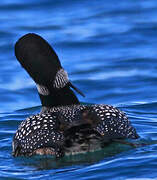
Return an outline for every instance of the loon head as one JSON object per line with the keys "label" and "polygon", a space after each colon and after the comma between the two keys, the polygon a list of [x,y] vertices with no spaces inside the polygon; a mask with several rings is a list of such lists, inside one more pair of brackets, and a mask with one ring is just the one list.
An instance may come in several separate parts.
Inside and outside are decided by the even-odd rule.
{"label": "loon head", "polygon": [[66,105],[79,104],[79,102],[73,91],[70,88],[70,87],[74,89],[79,93],[84,96],[75,86],[74,87],[70,81],[69,81],[67,72],[62,68],[61,64],[57,55],[54,50],[49,44],[49,43],[40,36],[36,34],[32,33],[30,33],[23,36],[16,42],[15,47],[15,56],[22,66],[25,69],[35,82],[37,86],[38,92],[41,100],[42,106],[47,107]]}

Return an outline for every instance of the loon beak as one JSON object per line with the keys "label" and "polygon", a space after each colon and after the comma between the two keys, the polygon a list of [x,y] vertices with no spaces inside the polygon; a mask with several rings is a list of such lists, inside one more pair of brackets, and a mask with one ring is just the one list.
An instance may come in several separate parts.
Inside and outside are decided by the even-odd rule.
{"label": "loon beak", "polygon": [[85,95],[77,88],[69,81],[69,83],[68,83],[71,88],[72,88],[78,93],[82,96],[85,97]]}

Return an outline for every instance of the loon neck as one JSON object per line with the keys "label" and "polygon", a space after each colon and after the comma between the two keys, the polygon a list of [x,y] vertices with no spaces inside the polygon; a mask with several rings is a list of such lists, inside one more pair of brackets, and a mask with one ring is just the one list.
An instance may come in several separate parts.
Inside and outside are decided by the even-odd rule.
{"label": "loon neck", "polygon": [[79,101],[72,90],[69,87],[65,87],[61,89],[56,91],[55,93],[50,93],[50,94],[46,96],[39,93],[39,96],[41,101],[42,107],[49,109],[54,108],[52,107],[63,106],[76,104],[80,104]]}

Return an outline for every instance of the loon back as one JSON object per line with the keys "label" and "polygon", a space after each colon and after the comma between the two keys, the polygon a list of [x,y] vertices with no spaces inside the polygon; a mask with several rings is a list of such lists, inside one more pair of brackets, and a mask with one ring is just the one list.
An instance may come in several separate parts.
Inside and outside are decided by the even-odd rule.
{"label": "loon back", "polygon": [[135,129],[130,122],[124,113],[116,108],[112,106],[106,105],[93,105],[89,106],[85,105],[73,105],[71,106],[65,106],[53,108],[47,112],[40,114],[32,116],[21,123],[14,137],[13,142],[13,155],[18,156],[22,155],[27,156],[38,154],[42,155],[47,154],[53,155],[57,157],[62,157],[65,153],[65,155],[81,153],[92,151],[102,148],[108,143],[115,139],[124,139],[128,138],[135,139],[139,137]]}

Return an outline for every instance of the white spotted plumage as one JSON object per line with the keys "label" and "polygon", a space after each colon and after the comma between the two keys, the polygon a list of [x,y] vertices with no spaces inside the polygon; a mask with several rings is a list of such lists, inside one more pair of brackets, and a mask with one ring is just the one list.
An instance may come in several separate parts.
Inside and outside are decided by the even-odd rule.
{"label": "white spotted plumage", "polygon": [[[64,106],[56,107],[49,109],[43,113],[35,115],[29,118],[22,122],[18,129],[13,140],[18,142],[21,149],[21,153],[25,154],[30,153],[37,149],[42,147],[53,146],[59,145],[64,146],[64,133],[59,130],[58,123],[66,123],[70,127],[77,125],[82,122],[80,118],[82,118],[82,112],[89,111],[89,119],[90,115],[97,118],[99,120],[95,127],[92,129],[97,132],[106,140],[111,140],[117,138],[137,138],[138,136],[135,129],[134,129],[126,116],[123,112],[112,106],[106,105],[89,105],[91,106],[83,105],[72,105],[70,106]],[[51,138],[51,143],[50,141]]]}

